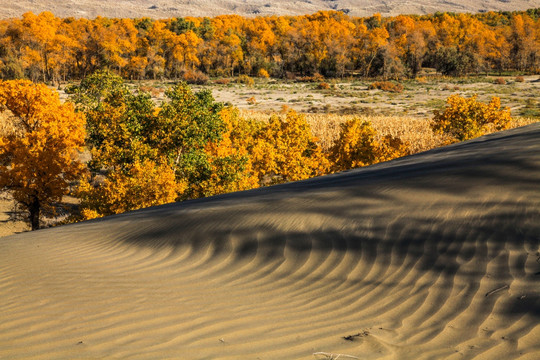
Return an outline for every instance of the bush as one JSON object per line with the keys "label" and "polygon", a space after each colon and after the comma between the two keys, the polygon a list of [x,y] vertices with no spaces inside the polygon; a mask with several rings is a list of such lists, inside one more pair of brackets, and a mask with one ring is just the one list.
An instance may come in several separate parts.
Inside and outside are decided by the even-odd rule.
{"label": "bush", "polygon": [[486,131],[507,129],[512,118],[511,117],[509,108],[505,108],[501,109],[500,99],[497,97],[493,97],[489,104],[484,104],[478,101],[476,95],[470,98],[465,98],[458,95],[453,95],[446,100],[447,106],[443,112],[434,111],[435,114],[432,125],[432,130],[436,133],[449,135],[455,141],[462,141],[474,138],[483,135]]}
{"label": "bush", "polygon": [[318,84],[317,88],[321,90],[326,90],[330,89],[331,86],[329,84],[325,82],[322,82]]}
{"label": "bush", "polygon": [[141,162],[137,162],[127,167],[125,171],[111,172],[102,184],[95,186],[87,181],[83,181],[78,188],[77,192],[81,200],[81,219],[85,220],[124,212],[167,203],[174,202],[178,195],[186,189],[186,183],[176,182],[174,170],[167,164],[157,164],[151,160],[145,160]]}
{"label": "bush", "polygon": [[183,73],[182,78],[186,83],[191,84],[206,84],[209,80],[207,75],[198,70],[189,70]]}
{"label": "bush", "polygon": [[408,146],[401,139],[387,135],[380,142],[376,140],[376,132],[369,121],[361,121],[355,118],[340,125],[341,127],[340,137],[336,140],[333,146],[330,150],[330,160],[333,162],[333,171],[341,171],[353,168],[365,166],[407,155],[410,153]]}
{"label": "bush", "polygon": [[371,90],[375,89],[379,89],[385,91],[397,93],[401,93],[403,91],[403,87],[401,84],[388,81],[378,81],[369,85],[368,89]]}
{"label": "bush", "polygon": [[504,78],[500,77],[494,80],[495,85],[496,84],[499,85],[504,85],[506,84],[506,80]]}
{"label": "bush", "polygon": [[254,79],[250,77],[247,75],[241,75],[237,77],[236,82],[242,84],[248,85],[249,86],[253,86],[254,84]]}
{"label": "bush", "polygon": [[516,82],[520,82],[521,83],[525,81],[524,77],[522,76],[517,76],[515,79]]}
{"label": "bush", "polygon": [[215,84],[226,85],[230,83],[231,81],[231,79],[229,78],[219,78],[214,81]]}
{"label": "bush", "polygon": [[270,184],[301,180],[327,173],[329,165],[328,161],[316,139],[313,135],[304,115],[298,114],[291,110],[286,114],[285,119],[275,115],[271,117],[268,123],[260,130],[255,139],[255,143],[250,150],[254,171],[258,177],[261,184]]}
{"label": "bush", "polygon": [[295,79],[299,82],[321,82],[325,80],[324,76],[319,73],[316,73],[312,75],[314,76],[308,76],[302,77]]}
{"label": "bush", "polygon": [[260,70],[259,68],[258,74],[257,72],[258,77],[264,78],[268,78],[270,77],[269,72],[262,68]]}

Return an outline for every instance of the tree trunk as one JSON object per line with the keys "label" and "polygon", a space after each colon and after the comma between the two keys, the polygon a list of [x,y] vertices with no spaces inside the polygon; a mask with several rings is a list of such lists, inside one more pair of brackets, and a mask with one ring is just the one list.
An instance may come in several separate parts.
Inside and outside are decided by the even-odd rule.
{"label": "tree trunk", "polygon": [[40,202],[38,198],[34,197],[29,207],[31,227],[32,231],[37,230],[40,228],[40,222],[39,224],[40,214]]}

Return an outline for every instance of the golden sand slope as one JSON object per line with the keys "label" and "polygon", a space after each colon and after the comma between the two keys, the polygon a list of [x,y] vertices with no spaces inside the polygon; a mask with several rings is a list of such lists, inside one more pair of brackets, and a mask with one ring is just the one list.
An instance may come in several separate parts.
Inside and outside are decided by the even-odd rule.
{"label": "golden sand slope", "polygon": [[0,358],[87,359],[310,359],[326,357],[316,352],[343,354],[365,359],[539,359],[540,351],[540,123],[386,163],[317,179],[196,201],[153,208],[96,221],[0,238]]}

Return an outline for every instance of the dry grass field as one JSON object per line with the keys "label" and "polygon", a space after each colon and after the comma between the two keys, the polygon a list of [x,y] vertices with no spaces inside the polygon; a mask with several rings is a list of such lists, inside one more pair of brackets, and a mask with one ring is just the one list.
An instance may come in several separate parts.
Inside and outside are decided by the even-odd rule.
{"label": "dry grass field", "polygon": [[[254,79],[254,85],[239,84],[235,78],[211,80],[207,85],[191,85],[195,90],[206,89],[210,90],[217,101],[231,104],[241,109],[271,113],[282,112],[285,108],[304,113],[315,113],[360,115],[409,116],[424,118],[431,118],[434,110],[444,108],[445,101],[452,93],[467,97],[477,94],[480,101],[487,102],[494,96],[500,97],[502,105],[511,108],[513,116],[540,117],[540,75],[533,75],[518,77],[511,75],[502,76],[496,75],[460,78],[441,77],[432,74],[415,79],[396,82],[403,86],[403,91],[398,93],[379,90],[369,90],[370,85],[376,80],[340,79],[323,80],[330,85],[328,89],[320,88],[320,82],[305,82],[290,80],[268,79]],[[158,102],[164,100],[164,92],[175,81],[143,81],[131,83],[133,90],[140,87],[151,93]],[[498,79],[503,79],[505,84],[498,84]]]}

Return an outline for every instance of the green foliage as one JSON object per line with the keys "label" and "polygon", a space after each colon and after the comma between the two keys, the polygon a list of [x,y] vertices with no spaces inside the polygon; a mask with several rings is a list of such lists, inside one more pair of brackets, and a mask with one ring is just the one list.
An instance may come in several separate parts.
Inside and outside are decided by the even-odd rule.
{"label": "green foliage", "polygon": [[92,171],[98,172],[102,169],[114,168],[120,170],[136,162],[146,159],[155,159],[159,156],[148,140],[154,130],[152,126],[155,110],[150,95],[143,93],[135,94],[129,91],[121,78],[107,71],[100,71],[81,81],[80,86],[75,86],[71,89],[72,95],[71,99],[75,102],[78,110],[85,113],[87,122],[87,145],[92,153],[92,159],[89,164]]}
{"label": "green foliage", "polygon": [[195,32],[196,28],[195,24],[191,21],[186,20],[180,17],[175,19],[170,23],[170,25],[169,29],[173,32],[179,35],[191,30]]}
{"label": "green foliage", "polygon": [[193,187],[210,177],[210,166],[208,157],[205,151],[205,147],[208,143],[219,140],[226,129],[220,115],[223,105],[214,101],[210,91],[205,90],[194,93],[186,83],[180,83],[164,93],[170,100],[164,104],[152,123],[153,132],[152,144],[162,155],[166,157],[175,170],[178,178],[186,180],[190,186],[186,194],[187,198],[193,196]]}
{"label": "green foliage", "polygon": [[445,75],[462,76],[479,70],[480,66],[476,55],[470,51],[461,51],[455,47],[442,47],[436,51],[433,56],[433,64],[437,71]]}
{"label": "green foliage", "polygon": [[110,102],[110,99],[120,96],[123,97],[128,95],[129,91],[122,78],[106,69],[96,71],[95,73],[85,78],[77,85],[66,87],[65,92],[70,95],[70,100],[76,104],[78,110],[86,111],[98,109],[104,100]]}
{"label": "green foliage", "polygon": [[[215,102],[209,91],[194,93],[185,83],[181,83],[165,92],[169,100],[160,109],[156,108],[149,95],[141,92],[135,93],[130,92],[119,78],[109,73],[100,72],[84,80],[73,91],[79,110],[86,112],[88,132],[87,143],[92,153],[92,159],[89,164],[94,176],[104,173],[108,175],[107,182],[94,188],[87,186],[83,192],[88,209],[98,213],[87,212],[87,216],[111,213],[112,209],[105,211],[112,197],[103,195],[118,186],[135,186],[137,182],[134,176],[139,176],[141,168],[146,168],[152,164],[169,167],[175,176],[176,184],[189,184],[175,188],[183,191],[175,195],[186,199],[195,196],[200,183],[211,177],[212,169],[208,155],[205,150],[208,143],[219,140],[225,128],[220,116],[222,105]],[[124,202],[126,209],[132,209],[130,203],[138,201],[129,198],[139,193],[128,190],[122,192],[114,190],[125,197],[114,198],[116,208],[121,208],[120,203]],[[157,196],[164,196],[160,201],[171,201],[170,193],[157,192]],[[145,181],[148,179],[140,176],[138,181]],[[97,206],[95,201],[103,203]],[[147,204],[146,200],[141,203]]]}

